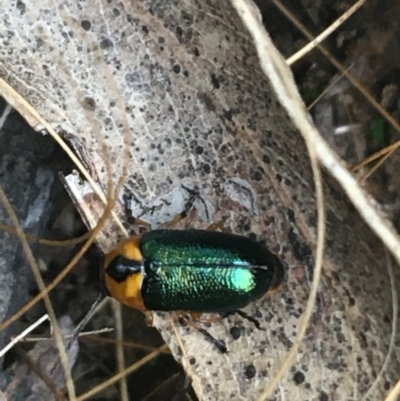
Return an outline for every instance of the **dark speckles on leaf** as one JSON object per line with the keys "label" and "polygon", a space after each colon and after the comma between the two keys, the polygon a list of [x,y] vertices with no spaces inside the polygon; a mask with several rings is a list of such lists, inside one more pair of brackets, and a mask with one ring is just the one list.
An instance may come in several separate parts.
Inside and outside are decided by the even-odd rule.
{"label": "dark speckles on leaf", "polygon": [[198,48],[197,47],[193,49],[193,54],[197,57],[201,56],[200,55],[200,52]]}
{"label": "dark speckles on leaf", "polygon": [[305,376],[303,372],[298,371],[294,374],[293,379],[297,385],[302,384],[305,380]]}
{"label": "dark speckles on leaf", "polygon": [[211,170],[210,165],[208,164],[204,164],[203,167],[203,171],[207,174],[209,174]]}
{"label": "dark speckles on leaf", "polygon": [[38,49],[42,47],[43,47],[44,43],[43,39],[41,38],[36,38],[36,48]]}
{"label": "dark speckles on leaf", "polygon": [[129,73],[125,75],[125,81],[128,83],[133,83],[135,80],[135,78],[133,74],[129,74]]}
{"label": "dark speckles on leaf", "polygon": [[173,66],[173,71],[174,73],[179,74],[181,70],[181,69],[180,65],[176,64]]}
{"label": "dark speckles on leaf", "polygon": [[269,164],[271,163],[271,158],[270,160],[269,156],[265,155],[263,157],[263,162]]}
{"label": "dark speckles on leaf", "polygon": [[113,13],[115,16],[119,16],[120,15],[120,11],[116,8],[114,8],[113,11]]}
{"label": "dark speckles on leaf", "polygon": [[189,75],[189,73],[186,69],[183,73],[183,75],[187,78]]}
{"label": "dark speckles on leaf", "polygon": [[250,239],[251,239],[255,241],[257,240],[257,237],[255,233],[251,232],[247,235]]}
{"label": "dark speckles on leaf", "polygon": [[225,156],[230,151],[229,147],[225,144],[224,144],[219,148],[219,152]]}
{"label": "dark speckles on leaf", "polygon": [[18,0],[16,5],[17,9],[21,12],[21,15],[25,14],[26,10],[26,6],[25,3],[19,0]]}
{"label": "dark speckles on leaf", "polygon": [[104,50],[105,49],[112,47],[113,47],[113,43],[109,38],[105,38],[101,40],[100,44],[100,48]]}
{"label": "dark speckles on leaf", "polygon": [[164,44],[165,42],[165,38],[164,37],[160,37],[159,36],[158,41],[160,44]]}
{"label": "dark speckles on leaf", "polygon": [[199,92],[197,95],[197,98],[203,102],[209,111],[215,112],[216,110],[216,108],[213,101],[209,95],[203,92]]}
{"label": "dark speckles on leaf", "polygon": [[250,379],[254,378],[257,372],[255,366],[253,365],[248,365],[245,369],[245,376],[249,379]]}
{"label": "dark speckles on leaf", "polygon": [[257,172],[254,173],[254,179],[257,181],[261,181],[262,179],[262,175],[261,173],[257,171]]}
{"label": "dark speckles on leaf", "polygon": [[84,107],[86,110],[90,110],[91,111],[95,110],[96,106],[96,104],[95,100],[91,97],[85,97],[83,101]]}
{"label": "dark speckles on leaf", "polygon": [[201,155],[203,153],[204,149],[202,146],[196,146],[195,151],[196,154]]}
{"label": "dark speckles on leaf", "polygon": [[176,32],[179,37],[182,37],[183,33],[183,29],[179,26],[176,28]]}
{"label": "dark speckles on leaf", "polygon": [[363,348],[367,348],[368,346],[367,339],[364,333],[362,332],[360,332],[359,335],[361,341],[360,341]]}
{"label": "dark speckles on leaf", "polygon": [[142,26],[142,31],[143,33],[148,34],[149,32],[149,30],[147,26],[145,25]]}
{"label": "dark speckles on leaf", "polygon": [[319,401],[329,401],[329,395],[328,397],[327,393],[323,392],[321,392],[320,396]]}
{"label": "dark speckles on leaf", "polygon": [[224,116],[228,121],[232,121],[233,114],[231,109],[227,110],[224,110]]}
{"label": "dark speckles on leaf", "polygon": [[241,335],[241,331],[239,327],[238,327],[235,326],[230,329],[230,333],[233,339],[235,340],[239,339]]}
{"label": "dark speckles on leaf", "polygon": [[193,15],[185,11],[182,11],[181,14],[181,18],[186,21],[189,25],[193,23],[193,19],[194,19]]}
{"label": "dark speckles on leaf", "polygon": [[211,79],[212,85],[213,85],[215,89],[220,89],[221,85],[220,86],[220,82],[216,75],[214,73],[212,74],[211,75]]}

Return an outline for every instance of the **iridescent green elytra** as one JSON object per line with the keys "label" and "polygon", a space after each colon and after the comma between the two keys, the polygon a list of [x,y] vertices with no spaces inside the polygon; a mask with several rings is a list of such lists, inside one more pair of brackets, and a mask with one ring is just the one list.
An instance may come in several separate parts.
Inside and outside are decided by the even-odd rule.
{"label": "iridescent green elytra", "polygon": [[106,259],[105,282],[110,295],[129,306],[144,310],[210,312],[226,312],[238,310],[279,286],[283,277],[283,267],[278,257],[256,242],[248,238],[227,233],[201,230],[155,230],[130,239],[119,245]]}

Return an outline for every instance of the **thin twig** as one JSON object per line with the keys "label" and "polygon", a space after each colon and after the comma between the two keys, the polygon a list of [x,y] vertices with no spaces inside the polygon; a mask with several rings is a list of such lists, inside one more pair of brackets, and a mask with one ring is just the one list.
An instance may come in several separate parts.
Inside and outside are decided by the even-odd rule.
{"label": "thin twig", "polygon": [[[329,51],[325,48],[323,44],[319,44],[316,48],[322,53],[323,53],[327,60],[345,76],[349,81],[383,117],[392,125],[397,132],[400,132],[400,124],[391,114],[387,112],[369,91],[348,71],[346,67],[333,57]],[[314,38],[312,34],[297,18],[293,13],[277,0],[270,0],[309,40],[313,40]],[[358,169],[386,153],[392,149],[397,149],[400,145],[400,141],[399,141],[391,145],[369,157],[354,167],[353,166],[352,172]]]}
{"label": "thin twig", "polygon": [[360,0],[356,3],[340,17],[326,29],[322,33],[316,37],[304,47],[289,58],[288,57],[287,62],[290,66],[300,59],[309,52],[315,48],[321,43],[342,24],[362,6],[367,0]]}
{"label": "thin twig", "polygon": [[49,320],[49,315],[45,314],[35,322],[32,324],[18,335],[11,340],[0,352],[0,358],[4,356],[10,349],[25,337],[37,327],[41,324],[46,320]]}

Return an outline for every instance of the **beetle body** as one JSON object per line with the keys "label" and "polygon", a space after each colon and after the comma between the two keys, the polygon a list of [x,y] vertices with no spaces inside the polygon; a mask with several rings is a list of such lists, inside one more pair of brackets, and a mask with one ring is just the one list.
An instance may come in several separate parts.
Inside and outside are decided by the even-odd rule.
{"label": "beetle body", "polygon": [[220,313],[238,310],[279,286],[283,277],[283,266],[278,258],[258,243],[248,238],[227,233],[202,230],[155,230],[131,238],[121,243],[106,257],[105,268],[105,285],[109,295],[128,306],[142,310],[208,312],[216,312]]}

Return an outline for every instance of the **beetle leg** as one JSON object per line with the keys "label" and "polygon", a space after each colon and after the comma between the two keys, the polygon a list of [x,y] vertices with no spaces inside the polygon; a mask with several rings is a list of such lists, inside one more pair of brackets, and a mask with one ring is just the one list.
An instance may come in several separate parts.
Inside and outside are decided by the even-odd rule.
{"label": "beetle leg", "polygon": [[213,223],[206,228],[207,231],[215,231],[219,230],[223,232],[228,232],[230,231],[226,228],[224,226],[221,222],[217,223]]}
{"label": "beetle leg", "polygon": [[283,285],[282,283],[280,284],[276,287],[274,287],[268,290],[267,294],[270,295],[274,295],[282,291],[283,289]]}
{"label": "beetle leg", "polygon": [[261,330],[261,326],[258,320],[241,310],[237,310],[233,311],[220,314],[217,314],[211,317],[207,318],[203,318],[201,313],[193,312],[189,313],[193,321],[203,323],[213,323],[218,322],[225,318],[234,314],[238,314],[238,315],[254,324],[256,328]]}
{"label": "beetle leg", "polygon": [[213,323],[220,322],[226,316],[219,314],[214,314],[213,316],[205,318],[203,316],[204,314],[200,312],[190,312],[189,314],[193,322],[200,323]]}
{"label": "beetle leg", "polygon": [[261,330],[261,326],[259,321],[255,318],[249,315],[245,312],[241,310],[236,310],[234,311],[233,311],[225,313],[222,315],[224,318],[234,314],[238,314],[238,315],[254,324],[257,329]]}
{"label": "beetle leg", "polygon": [[206,330],[196,325],[192,322],[188,323],[195,329],[208,339],[211,343],[215,345],[220,352],[224,354],[228,353],[228,350],[224,341],[222,340],[217,339],[213,336]]}
{"label": "beetle leg", "polygon": [[151,231],[151,225],[145,221],[134,217],[132,216],[129,220],[128,218],[129,223],[133,225],[137,225],[145,227],[145,228],[147,231]]}
{"label": "beetle leg", "polygon": [[[198,199],[203,203],[206,213],[208,220],[209,216],[205,201],[204,201],[196,190],[188,188],[182,184],[182,188],[189,193],[189,197],[186,203],[183,211],[177,215],[170,221],[163,224],[162,225],[163,228],[171,228],[179,222],[187,217],[192,209],[195,201]],[[213,231],[219,230],[223,232],[228,232],[228,230],[224,227],[222,223],[212,223],[206,230]]]}
{"label": "beetle leg", "polygon": [[198,192],[182,186],[189,194],[189,198],[186,203],[183,211],[174,217],[173,219],[168,222],[164,223],[162,226],[166,228],[170,228],[172,227],[180,221],[186,218],[193,207],[195,200],[199,197]]}
{"label": "beetle leg", "polygon": [[145,221],[140,219],[133,216],[132,209],[129,205],[129,203],[131,199],[132,198],[127,195],[122,196],[124,200],[124,204],[128,222],[132,225],[139,225],[145,227],[146,231],[151,231],[151,225]]}
{"label": "beetle leg", "polygon": [[171,228],[179,222],[187,217],[187,211],[186,209],[177,215],[171,220],[165,223],[163,223],[161,227],[166,228]]}
{"label": "beetle leg", "polygon": [[153,315],[152,311],[146,311],[144,312],[145,316],[145,322],[148,327],[153,327]]}
{"label": "beetle leg", "polygon": [[221,353],[225,353],[229,352],[224,341],[218,339],[213,336],[206,330],[202,328],[193,321],[190,319],[192,319],[194,315],[196,320],[202,314],[194,313],[190,313],[189,315],[184,313],[180,313],[178,312],[179,319],[183,322],[191,327],[200,333],[213,344]]}
{"label": "beetle leg", "polygon": [[203,313],[199,312],[191,312],[187,313],[189,314],[192,320],[192,321],[196,322],[200,322],[202,321],[202,317]]}

